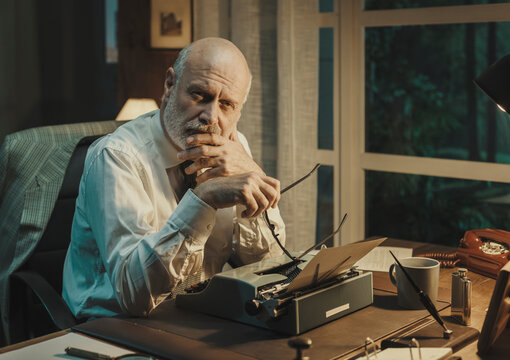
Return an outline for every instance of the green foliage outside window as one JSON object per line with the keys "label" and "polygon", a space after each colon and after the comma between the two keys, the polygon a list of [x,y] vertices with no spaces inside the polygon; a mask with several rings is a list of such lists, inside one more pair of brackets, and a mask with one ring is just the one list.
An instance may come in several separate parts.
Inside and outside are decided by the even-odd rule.
{"label": "green foliage outside window", "polygon": [[[510,38],[510,23],[463,24],[370,28],[365,30],[365,95],[366,151],[372,152],[427,157],[510,163],[509,118],[507,114],[497,114],[494,106],[472,82],[488,65],[510,52],[510,45],[505,39]],[[510,185],[464,180],[373,172],[368,172],[366,178],[366,235],[384,235],[414,240],[456,245],[465,230],[472,228],[491,227],[510,229],[510,207],[504,202],[494,200],[509,193]]]}

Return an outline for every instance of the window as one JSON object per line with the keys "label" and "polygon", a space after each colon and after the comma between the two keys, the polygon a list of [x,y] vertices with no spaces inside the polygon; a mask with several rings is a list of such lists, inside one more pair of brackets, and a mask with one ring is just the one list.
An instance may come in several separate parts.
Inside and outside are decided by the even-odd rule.
{"label": "window", "polygon": [[[337,101],[338,95],[338,56],[334,55],[338,52],[338,12],[336,12],[338,4],[333,0],[319,0],[318,7],[319,30],[318,34],[319,49],[318,90],[318,112],[317,116],[318,136],[318,142],[317,159],[322,164],[317,173],[317,196],[316,235],[316,243],[319,242],[333,231],[340,221],[339,176],[339,154],[338,127],[335,120],[338,116],[339,105]],[[326,245],[330,246],[338,245],[337,236],[335,240],[331,239]]]}
{"label": "window", "polygon": [[449,24],[409,26],[375,27],[365,29],[365,99],[366,151],[370,152],[442,158],[510,163],[510,139],[508,115],[498,111],[490,100],[472,81],[490,65],[510,52],[510,22],[503,23]]}
{"label": "window", "polygon": [[502,2],[506,2],[507,0],[447,0],[397,0],[399,1],[391,0],[365,0],[365,10],[378,10],[389,9],[410,8],[432,7],[441,6],[449,6],[462,5],[481,4]]}
{"label": "window", "polygon": [[374,235],[383,235],[414,240],[456,245],[465,230],[480,227],[510,228],[510,116],[500,112],[472,82],[489,64],[510,53],[510,4],[494,1],[420,0],[381,1],[377,0],[343,0],[338,2],[340,18],[340,115],[339,119],[341,139],[340,160],[341,170],[340,193],[341,209],[347,209],[354,219],[343,234],[343,244]]}

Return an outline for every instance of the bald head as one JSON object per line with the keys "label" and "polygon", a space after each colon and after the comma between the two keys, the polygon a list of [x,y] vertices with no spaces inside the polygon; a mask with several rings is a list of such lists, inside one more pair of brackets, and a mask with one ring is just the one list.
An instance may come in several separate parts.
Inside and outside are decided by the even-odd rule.
{"label": "bald head", "polygon": [[162,99],[160,117],[167,136],[176,147],[182,149],[186,148],[186,139],[192,135],[202,133],[210,133],[220,135],[233,141],[237,140],[237,124],[240,118],[243,105],[246,100],[251,82],[251,74],[245,58],[241,52],[234,44],[227,40],[218,38],[206,38],[194,42],[182,50],[173,67],[168,68]]}
{"label": "bald head", "polygon": [[252,75],[245,58],[241,51],[231,42],[225,39],[212,37],[198,40],[188,45],[180,51],[179,55],[175,62],[173,67],[177,82],[181,79],[185,69],[189,68],[190,70],[197,69],[207,70],[214,66],[221,64],[229,68],[242,75],[246,75],[246,81],[241,81],[245,84],[236,84],[245,91],[244,101],[246,101],[251,85]]}

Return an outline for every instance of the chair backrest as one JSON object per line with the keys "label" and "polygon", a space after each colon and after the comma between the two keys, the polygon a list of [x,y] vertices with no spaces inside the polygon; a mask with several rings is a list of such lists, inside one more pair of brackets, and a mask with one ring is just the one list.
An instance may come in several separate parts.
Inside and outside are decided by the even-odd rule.
{"label": "chair backrest", "polygon": [[20,270],[30,270],[39,274],[48,281],[53,288],[60,294],[62,290],[63,267],[67,250],[71,237],[71,229],[75,208],[76,199],[78,195],[79,185],[83,171],[84,163],[88,148],[99,136],[90,136],[82,139],[77,145],[71,157],[65,173],[62,185],[52,213],[45,230],[33,253]]}
{"label": "chair backrest", "polygon": [[7,291],[0,291],[0,314],[3,320],[0,329],[0,347],[4,338],[6,345],[68,327],[76,321],[61,296],[64,261],[70,241],[72,224],[84,162],[89,145],[99,137],[112,132],[125,123],[113,120],[48,126],[24,130],[9,135],[1,149],[0,165],[5,172],[0,175],[2,195],[0,202],[3,217],[0,225],[12,224],[4,240],[7,245],[0,253],[0,286]]}

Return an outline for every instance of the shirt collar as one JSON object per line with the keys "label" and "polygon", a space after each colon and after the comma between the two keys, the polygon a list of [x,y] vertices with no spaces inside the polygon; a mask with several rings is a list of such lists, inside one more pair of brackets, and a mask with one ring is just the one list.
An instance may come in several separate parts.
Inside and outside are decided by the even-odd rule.
{"label": "shirt collar", "polygon": [[178,159],[177,155],[179,151],[173,144],[166,136],[160,120],[160,110],[156,110],[148,115],[152,116],[151,117],[151,128],[153,139],[154,139],[155,149],[161,158],[166,169],[177,166],[184,161]]}

